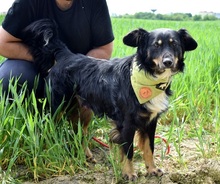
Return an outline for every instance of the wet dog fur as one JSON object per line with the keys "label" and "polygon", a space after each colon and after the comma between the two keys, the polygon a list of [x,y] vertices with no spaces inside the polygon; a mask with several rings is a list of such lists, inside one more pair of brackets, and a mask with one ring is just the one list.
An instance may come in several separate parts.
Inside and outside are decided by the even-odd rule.
{"label": "wet dog fur", "polygon": [[[42,75],[46,76],[49,70],[48,79],[50,82],[52,111],[54,113],[64,99],[64,107],[70,107],[76,104],[80,108],[91,109],[97,117],[102,117],[105,115],[114,122],[115,127],[110,133],[110,141],[121,145],[122,167],[122,172],[124,176],[130,180],[134,180],[138,177],[133,166],[133,144],[135,133],[138,135],[138,147],[143,153],[143,157],[148,173],[161,176],[163,172],[155,166],[153,155],[154,151],[154,138],[158,119],[162,113],[168,109],[168,98],[171,94],[171,83],[157,96],[142,104],[138,101],[131,84],[132,65],[135,61],[140,71],[143,70],[155,80],[172,76],[184,70],[184,52],[196,49],[197,43],[185,29],[181,29],[177,31],[169,29],[157,29],[150,32],[140,28],[132,31],[126,35],[123,39],[124,44],[133,47],[137,47],[137,52],[130,56],[108,60],[97,59],[79,54],[74,54],[59,40],[56,29],[56,24],[47,18],[33,23],[24,30],[24,41],[28,46],[35,60],[35,63]],[[84,131],[86,132],[91,115],[89,114],[84,122]],[[86,153],[88,157],[92,157],[92,153],[86,147]],[[78,118],[77,112],[71,114]]]}

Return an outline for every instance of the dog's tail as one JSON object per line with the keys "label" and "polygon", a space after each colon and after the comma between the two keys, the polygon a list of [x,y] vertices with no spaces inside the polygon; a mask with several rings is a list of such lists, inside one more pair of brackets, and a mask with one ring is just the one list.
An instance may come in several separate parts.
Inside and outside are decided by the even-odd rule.
{"label": "dog's tail", "polygon": [[45,76],[48,74],[48,70],[54,65],[55,61],[54,55],[56,51],[57,50],[65,48],[66,46],[59,40],[58,35],[57,27],[56,22],[50,19],[42,19],[34,22],[27,26],[23,31],[23,37],[22,39],[24,43],[28,46],[30,54],[32,54],[33,58],[34,58],[34,62],[37,68],[42,75]]}

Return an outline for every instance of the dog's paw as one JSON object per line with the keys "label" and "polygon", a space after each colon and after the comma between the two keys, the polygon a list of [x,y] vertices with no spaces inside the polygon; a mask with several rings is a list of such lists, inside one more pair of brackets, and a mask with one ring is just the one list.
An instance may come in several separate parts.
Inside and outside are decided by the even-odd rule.
{"label": "dog's paw", "polygon": [[138,177],[135,171],[134,170],[133,164],[132,160],[127,159],[127,157],[124,157],[123,163],[124,163],[122,171],[122,175],[125,180],[135,181]]}
{"label": "dog's paw", "polygon": [[148,174],[152,176],[159,176],[159,177],[163,175],[163,173],[161,169],[154,168],[152,169],[148,169]]}
{"label": "dog's paw", "polygon": [[136,181],[138,177],[136,173],[123,173],[123,179],[131,181]]}
{"label": "dog's paw", "polygon": [[87,147],[85,151],[86,157],[87,162],[93,163],[97,163],[97,162],[89,148]]}

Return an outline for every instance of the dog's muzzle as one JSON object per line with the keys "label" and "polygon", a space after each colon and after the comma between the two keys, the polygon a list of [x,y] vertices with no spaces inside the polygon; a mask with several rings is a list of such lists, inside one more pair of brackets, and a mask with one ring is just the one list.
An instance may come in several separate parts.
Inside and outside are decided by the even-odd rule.
{"label": "dog's muzzle", "polygon": [[174,58],[171,54],[167,53],[165,54],[164,55],[162,59],[162,62],[165,68],[172,68],[174,64]]}

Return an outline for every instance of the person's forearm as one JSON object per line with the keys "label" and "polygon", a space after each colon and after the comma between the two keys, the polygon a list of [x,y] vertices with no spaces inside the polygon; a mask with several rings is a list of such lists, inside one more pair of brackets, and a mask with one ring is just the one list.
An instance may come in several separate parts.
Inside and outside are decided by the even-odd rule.
{"label": "person's forearm", "polygon": [[100,59],[108,59],[111,57],[103,51],[98,49],[93,49],[91,50],[85,55]]}
{"label": "person's forearm", "polygon": [[111,57],[112,52],[113,48],[113,42],[112,42],[108,44],[107,45],[92,49],[85,55],[93,57],[100,59],[110,59]]}
{"label": "person's forearm", "polygon": [[0,55],[6,58],[15,59],[20,59],[29,61],[33,61],[33,58],[29,52],[28,48],[21,42],[10,42],[2,44],[0,42]]}

